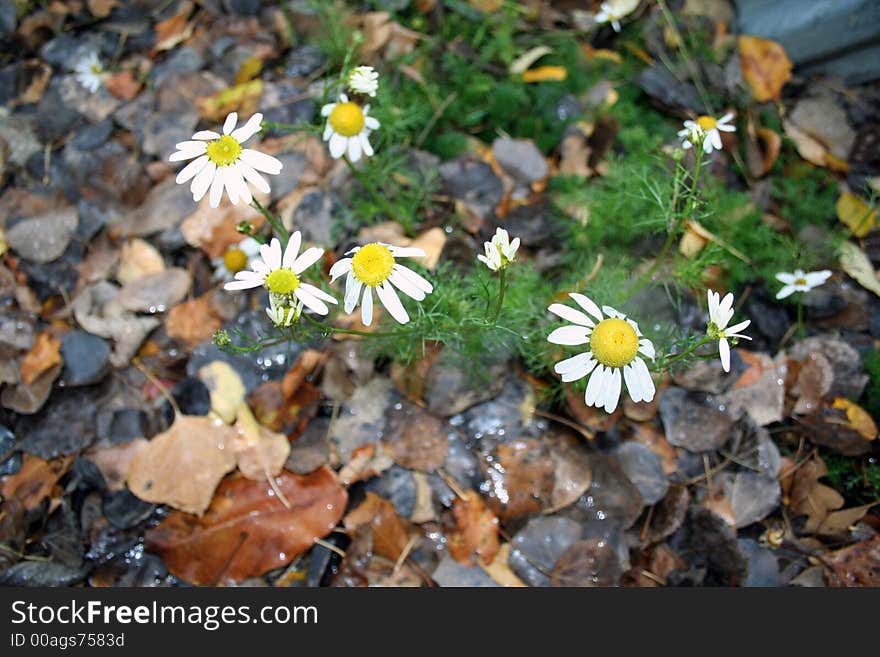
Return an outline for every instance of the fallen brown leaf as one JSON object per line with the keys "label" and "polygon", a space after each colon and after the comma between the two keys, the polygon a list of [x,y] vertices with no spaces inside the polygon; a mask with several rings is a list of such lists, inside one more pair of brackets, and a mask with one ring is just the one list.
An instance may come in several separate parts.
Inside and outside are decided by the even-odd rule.
{"label": "fallen brown leaf", "polygon": [[173,574],[197,586],[239,582],[285,565],[312,546],[316,539],[327,535],[336,525],[345,509],[347,495],[330,468],[323,467],[306,476],[298,476],[285,471],[273,480],[291,506],[285,506],[267,481],[254,481],[244,478],[228,478],[222,482],[205,515],[201,517],[175,511],[156,527],[146,532],[147,549],[158,553]]}
{"label": "fallen brown leaf", "polygon": [[114,491],[125,489],[133,459],[144,448],[149,445],[149,441],[142,438],[136,438],[126,443],[104,447],[93,447],[86,453],[86,457],[96,465],[103,476],[109,490]]}
{"label": "fallen brown leaf", "polygon": [[778,42],[754,36],[742,35],[738,40],[743,76],[751,91],[753,98],[759,102],[763,102],[780,99],[782,87],[791,78],[792,64],[783,47]]}
{"label": "fallen brown leaf", "polygon": [[147,446],[135,455],[130,465],[128,484],[132,493],[146,501],[165,504],[190,513],[201,514],[208,508],[220,479],[236,467],[236,457],[233,451],[236,434],[235,430],[207,416],[178,416],[170,428],[152,439]]}
{"label": "fallen brown leaf", "polygon": [[30,510],[39,506],[45,498],[51,496],[58,481],[69,469],[74,459],[73,455],[47,461],[31,454],[24,454],[21,467],[18,472],[0,479],[0,495],[5,499],[15,498],[24,510]]}
{"label": "fallen brown leaf", "polygon": [[48,331],[41,331],[36,337],[31,349],[23,358],[20,365],[20,376],[23,383],[27,385],[32,384],[37,377],[63,361],[60,353],[61,341]]}
{"label": "fallen brown leaf", "polygon": [[824,560],[831,570],[827,575],[830,586],[839,587],[859,586],[866,587],[880,587],[880,535],[873,538],[856,543],[848,547],[832,552],[825,556]]}
{"label": "fallen brown leaf", "polygon": [[393,561],[397,560],[409,542],[408,532],[397,513],[393,504],[388,500],[369,491],[363,503],[347,515],[343,522],[346,529],[352,531],[363,525],[370,526],[373,530],[373,544],[375,553]]}
{"label": "fallen brown leaf", "polygon": [[447,536],[451,556],[459,562],[471,566],[478,564],[487,565],[493,562],[500,546],[498,535],[499,527],[497,517],[487,509],[482,499],[476,492],[470,490],[465,492],[463,498],[456,498],[453,504],[453,513],[456,523],[456,529]]}
{"label": "fallen brown leaf", "polygon": [[281,472],[290,452],[290,444],[284,435],[271,431],[257,422],[247,405],[243,402],[237,412],[237,417],[234,427],[237,433],[232,446],[237,459],[238,468],[245,477],[254,480],[265,480],[267,475],[276,476]]}
{"label": "fallen brown leaf", "polygon": [[213,302],[214,296],[212,291],[201,296],[174,306],[169,311],[165,325],[165,329],[169,337],[178,341],[189,347],[193,347],[211,337],[213,333],[222,327],[224,322],[219,310]]}

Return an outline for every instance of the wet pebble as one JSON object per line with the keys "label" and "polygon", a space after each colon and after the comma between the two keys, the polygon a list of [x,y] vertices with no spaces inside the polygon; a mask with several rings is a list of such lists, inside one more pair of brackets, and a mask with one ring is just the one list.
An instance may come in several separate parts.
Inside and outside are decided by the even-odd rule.
{"label": "wet pebble", "polygon": [[733,418],[720,408],[720,404],[709,395],[687,391],[681,388],[669,387],[661,393],[659,401],[659,411],[666,433],[667,440],[673,445],[685,448],[692,452],[703,452],[718,449],[728,440],[733,423]]}
{"label": "wet pebble", "polygon": [[416,486],[412,471],[403,468],[398,465],[394,465],[377,477],[372,478],[366,482],[365,489],[391,501],[400,516],[406,518],[411,516],[415,507],[417,494]]}
{"label": "wet pebble", "polygon": [[86,126],[77,131],[69,140],[68,143],[77,149],[84,151],[92,150],[107,141],[113,130],[113,123],[111,119],[106,119],[95,124]]}
{"label": "wet pebble", "polygon": [[448,349],[442,351],[425,376],[423,397],[430,413],[439,417],[448,417],[462,412],[478,403],[495,398],[505,385],[507,370],[507,355],[486,350],[471,363],[465,365],[453,351]]}
{"label": "wet pebble", "polygon": [[126,529],[132,527],[145,520],[150,516],[156,507],[155,505],[144,501],[136,497],[127,489],[105,493],[103,499],[103,511],[110,524],[119,529]]}
{"label": "wet pebble", "polygon": [[310,75],[326,62],[326,57],[320,49],[314,46],[309,45],[305,45],[296,48],[289,53],[285,60],[285,75],[291,77],[304,77]]}
{"label": "wet pebble", "polygon": [[62,563],[38,561],[22,561],[5,570],[0,572],[0,585],[7,586],[34,587],[54,587],[69,586],[80,581],[86,576],[88,569],[84,567],[73,567]]}
{"label": "wet pebble", "polygon": [[21,465],[21,455],[14,452],[15,436],[7,427],[0,425],[0,476],[13,474],[19,470]]}
{"label": "wet pebble", "polygon": [[497,177],[489,165],[470,155],[466,155],[442,164],[439,169],[440,175],[448,193],[455,198],[464,202],[478,216],[485,219],[493,215],[495,207],[500,203],[504,193],[502,181]]}
{"label": "wet pebble", "polygon": [[546,160],[541,152],[531,140],[502,137],[495,140],[492,147],[495,158],[502,169],[519,183],[529,184],[541,180],[549,174],[549,167]]}
{"label": "wet pebble", "polygon": [[125,309],[136,312],[151,313],[164,312],[182,300],[186,296],[191,284],[190,276],[187,270],[179,268],[170,268],[163,271],[141,277],[125,285],[119,292],[118,301]]}
{"label": "wet pebble", "polygon": [[61,352],[64,362],[64,367],[61,377],[63,385],[71,387],[89,385],[96,383],[103,379],[109,371],[110,346],[104,339],[87,332],[79,330],[71,330],[64,334],[61,341]]}
{"label": "wet pebble", "polygon": [[740,547],[747,560],[747,572],[743,587],[779,587],[781,579],[778,560],[772,551],[759,545],[754,539],[742,538],[739,542]]}
{"label": "wet pebble", "polygon": [[456,561],[446,553],[440,562],[432,577],[441,587],[496,587],[500,586],[480,567],[468,567]]}
{"label": "wet pebble", "polygon": [[659,459],[648,447],[636,441],[628,441],[616,448],[613,453],[627,477],[639,490],[646,505],[654,504],[664,497],[668,489],[668,482]]}
{"label": "wet pebble", "polygon": [[97,434],[99,439],[108,441],[113,444],[121,444],[129,442],[136,438],[150,438],[147,426],[147,416],[143,411],[133,408],[121,408],[112,411],[99,414],[97,425]]}
{"label": "wet pebble", "polygon": [[57,389],[39,413],[20,417],[13,428],[19,439],[17,447],[23,451],[47,459],[79,452],[91,445],[95,438],[95,402],[100,392],[93,388]]}
{"label": "wet pebble", "polygon": [[312,420],[303,432],[292,444],[285,468],[297,474],[305,475],[328,463],[330,459],[330,449],[327,439],[327,435],[330,428],[330,419],[318,417]]}
{"label": "wet pebble", "polygon": [[77,227],[78,217],[75,207],[70,206],[57,210],[53,210],[38,216],[21,220],[6,230],[6,239],[11,249],[23,258],[39,263],[47,263],[57,259],[64,253]]}
{"label": "wet pebble", "polygon": [[549,586],[551,581],[549,576],[560,556],[572,545],[580,539],[582,532],[582,526],[574,520],[558,516],[538,516],[529,520],[525,527],[515,534],[511,541],[511,550],[509,560],[510,567],[522,580],[532,586]]}
{"label": "wet pebble", "polygon": [[323,190],[316,190],[306,194],[302,199],[293,214],[293,225],[302,226],[303,240],[320,244],[329,244],[333,243],[331,236],[337,222],[340,218],[343,208],[338,196],[334,193]]}

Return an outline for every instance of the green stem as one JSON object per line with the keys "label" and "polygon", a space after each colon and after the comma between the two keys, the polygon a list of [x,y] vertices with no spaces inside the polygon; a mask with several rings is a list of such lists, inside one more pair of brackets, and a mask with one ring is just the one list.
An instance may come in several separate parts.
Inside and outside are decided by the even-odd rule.
{"label": "green stem", "polygon": [[506,269],[502,268],[499,273],[499,292],[496,307],[491,319],[491,322],[494,326],[500,316],[502,308],[507,285]]}
{"label": "green stem", "polygon": [[318,128],[311,124],[291,124],[266,121],[262,121],[261,126],[263,130],[281,130],[291,132],[310,132],[316,134],[318,133]]}
{"label": "green stem", "polygon": [[379,193],[373,184],[371,179],[355,166],[350,160],[347,155],[343,155],[343,159],[350,169],[355,177],[367,190],[376,202],[391,219],[399,222],[393,210],[385,197]]}
{"label": "green stem", "polygon": [[286,248],[289,238],[289,232],[284,226],[280,219],[271,214],[256,198],[253,198],[252,202],[254,206],[267,220],[279,238],[282,244],[282,249]]}
{"label": "green stem", "polygon": [[712,340],[707,337],[703,337],[702,339],[684,351],[665,361],[663,364],[665,368],[669,368],[673,364],[689,355],[702,346],[710,342]]}
{"label": "green stem", "polygon": [[801,295],[799,293],[797,304],[797,319],[798,335],[802,340],[805,336],[805,331],[803,317],[803,304]]}

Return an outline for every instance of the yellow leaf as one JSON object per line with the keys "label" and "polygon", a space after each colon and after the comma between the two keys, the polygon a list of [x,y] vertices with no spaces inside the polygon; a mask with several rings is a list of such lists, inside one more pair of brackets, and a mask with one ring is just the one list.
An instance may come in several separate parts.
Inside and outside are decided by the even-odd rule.
{"label": "yellow leaf", "polygon": [[244,115],[250,115],[254,113],[263,89],[262,80],[256,79],[245,83],[233,86],[206,98],[197,99],[196,103],[202,116],[208,121],[221,122],[225,119],[227,114],[234,111],[240,112]]}
{"label": "yellow leaf", "polygon": [[240,85],[252,80],[258,76],[262,70],[263,62],[259,57],[250,57],[242,63],[238,71],[234,80],[234,85]]}
{"label": "yellow leaf", "polygon": [[836,210],[839,220],[849,227],[853,234],[858,237],[863,237],[873,229],[877,227],[877,212],[855,195],[849,192],[843,192],[836,203]]}
{"label": "yellow leaf", "polygon": [[543,66],[528,70],[523,73],[523,80],[528,83],[547,81],[561,81],[567,79],[567,71],[564,67],[558,66]]}
{"label": "yellow leaf", "polygon": [[513,75],[518,75],[522,74],[533,64],[539,59],[553,51],[548,47],[543,45],[532,48],[516,59],[509,67],[509,73]]}
{"label": "yellow leaf", "polygon": [[211,403],[211,410],[225,422],[229,424],[233,423],[236,419],[238,411],[245,397],[246,389],[238,373],[226,362],[217,360],[203,366],[198,371],[197,376],[209,390]]}
{"label": "yellow leaf", "polygon": [[835,408],[844,410],[850,423],[852,429],[867,440],[873,440],[877,437],[878,429],[870,414],[857,404],[845,398],[839,397],[834,399],[832,406]]}
{"label": "yellow leaf", "polygon": [[760,103],[772,100],[779,100],[782,88],[791,77],[792,64],[783,47],[776,42],[758,37],[744,35],[739,37],[738,42],[743,76],[751,91],[753,98]]}
{"label": "yellow leaf", "polygon": [[851,242],[843,242],[840,247],[840,252],[839,261],[842,269],[862,286],[880,296],[880,281],[870,261],[864,252],[856,245]]}

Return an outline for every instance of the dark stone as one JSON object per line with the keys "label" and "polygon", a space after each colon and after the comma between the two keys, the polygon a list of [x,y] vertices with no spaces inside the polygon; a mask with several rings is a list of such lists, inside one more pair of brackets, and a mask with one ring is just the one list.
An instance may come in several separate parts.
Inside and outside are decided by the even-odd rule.
{"label": "dark stone", "polygon": [[416,486],[412,471],[403,468],[398,465],[394,465],[379,476],[368,480],[365,485],[365,489],[391,501],[399,515],[406,518],[410,517],[415,507],[416,497]]}
{"label": "dark stone", "polygon": [[[193,377],[186,377],[175,384],[171,391],[172,396],[183,415],[196,415],[201,416],[208,415],[211,407],[210,396],[210,391],[200,379]],[[169,426],[174,420],[174,412],[170,404],[166,400],[162,406],[162,414]]]}
{"label": "dark stone", "polygon": [[96,53],[101,56],[105,43],[109,42],[112,48],[113,40],[101,32],[95,30],[81,33],[65,32],[45,43],[40,50],[40,55],[46,62],[59,69],[73,71],[78,62],[92,53]]}
{"label": "dark stone", "polygon": [[15,3],[11,0],[0,0],[0,36],[7,37],[13,33],[17,26],[17,20]]}
{"label": "dark stone", "polygon": [[754,291],[749,297],[745,309],[745,315],[752,319],[753,325],[762,335],[766,337],[772,346],[777,346],[788,329],[791,323],[788,312],[785,307],[769,297],[765,291]]}
{"label": "dark stone", "polygon": [[20,453],[15,453],[4,461],[0,462],[0,477],[17,473],[21,469],[22,461],[22,457]]}
{"label": "dark stone", "polygon": [[71,470],[72,476],[72,480],[76,488],[87,490],[104,490],[106,487],[106,483],[102,474],[96,464],[92,461],[83,457],[78,457],[75,461]]}
{"label": "dark stone", "polygon": [[39,413],[20,417],[14,428],[15,432],[20,438],[16,448],[44,459],[50,459],[64,455],[77,453],[89,447],[95,439],[96,395],[95,388],[87,389],[60,389],[55,391]]}
{"label": "dark stone", "polygon": [[549,574],[553,569],[560,556],[582,537],[582,527],[577,521],[557,516],[538,516],[529,520],[525,527],[515,534],[510,542],[511,546],[509,565],[518,576],[531,586],[550,586]]}
{"label": "dark stone", "polygon": [[745,539],[739,539],[739,545],[747,560],[747,574],[742,586],[749,587],[778,587],[781,583],[780,571],[778,562],[772,551],[759,545],[754,539]]}
{"label": "dark stone", "polygon": [[448,193],[455,198],[464,201],[476,215],[482,218],[486,218],[494,214],[494,210],[503,197],[504,190],[502,182],[495,174],[488,164],[471,155],[465,155],[440,165],[439,172]]}
{"label": "dark stone", "polygon": [[736,533],[723,519],[708,509],[698,506],[691,506],[688,511],[686,522],[668,541],[671,548],[678,554],[687,555],[691,570],[701,571],[703,575],[702,581],[693,583],[709,586],[732,586],[741,585],[745,580],[747,569],[747,560],[737,540]]}
{"label": "dark stone", "polygon": [[306,194],[294,212],[293,217],[293,225],[301,227],[304,241],[322,244],[329,244],[335,242],[332,238],[335,226],[339,222],[343,207],[338,197],[335,193],[322,190],[316,190]]}
{"label": "dark stone", "polygon": [[330,450],[327,438],[330,425],[330,418],[315,418],[309,423],[304,431],[291,445],[291,449],[285,465],[286,470],[302,475],[308,474],[330,461]]}
{"label": "dark stone", "polygon": [[201,54],[193,48],[189,47],[182,47],[172,51],[165,60],[157,64],[151,72],[152,79],[157,86],[161,86],[166,76],[173,73],[193,73],[197,72],[203,68],[205,61]]}
{"label": "dark stone", "polygon": [[683,447],[692,452],[705,452],[720,448],[729,439],[734,419],[721,408],[711,395],[695,392],[689,392],[681,388],[669,387],[662,392],[659,399],[659,412],[669,442],[676,446]]}
{"label": "dark stone", "polygon": [[15,436],[11,430],[0,424],[0,461],[4,461],[10,458],[16,450],[15,443]]}
{"label": "dark stone", "polygon": [[99,431],[99,437],[108,439],[112,444],[121,444],[129,442],[136,438],[150,437],[147,430],[147,416],[143,411],[132,408],[115,409],[110,417],[105,436],[103,431]]}
{"label": "dark stone", "polygon": [[79,330],[70,330],[62,338],[61,353],[64,360],[64,368],[62,372],[62,385],[71,387],[89,385],[96,383],[103,379],[110,370],[109,359],[111,350],[107,341],[95,335]]}
{"label": "dark stone", "polygon": [[110,524],[119,529],[126,529],[132,527],[145,520],[150,516],[155,508],[155,505],[139,499],[126,489],[105,493],[103,500],[103,511]]}
{"label": "dark stone", "polygon": [[26,260],[20,261],[20,269],[26,274],[30,288],[36,293],[41,302],[62,292],[71,296],[79,276],[79,270],[78,266],[82,260],[85,252],[85,244],[77,241],[72,241],[62,256],[53,262],[45,263],[37,263]]}
{"label": "dark stone", "polygon": [[668,482],[659,459],[655,453],[638,441],[627,441],[614,450],[614,454],[628,478],[639,490],[645,504],[654,504],[664,497],[668,489]]}
{"label": "dark stone", "polygon": [[87,123],[86,118],[67,104],[62,97],[60,80],[53,78],[48,85],[38,106],[37,112],[39,119],[35,124],[35,132],[43,143],[51,143],[64,138],[78,127]]}
{"label": "dark stone", "polygon": [[37,561],[22,561],[5,570],[0,573],[0,585],[7,586],[40,587],[52,587],[69,586],[82,580],[88,572],[88,568],[82,567],[76,568],[60,563]]}
{"label": "dark stone", "polygon": [[110,207],[104,207],[88,200],[80,199],[77,204],[78,222],[75,237],[84,242],[88,242],[106,225],[119,217],[121,213]]}
{"label": "dark stone", "polygon": [[637,79],[637,84],[645,93],[665,107],[681,110],[689,110],[698,114],[705,114],[706,110],[694,85],[680,80],[664,65],[657,63],[643,70]]}
{"label": "dark stone", "polygon": [[584,113],[584,108],[582,103],[573,94],[567,93],[557,103],[553,109],[553,118],[561,122],[565,122],[570,121],[580,116]]}
{"label": "dark stone", "polygon": [[596,452],[589,455],[589,462],[592,473],[592,482],[589,490],[578,502],[574,512],[586,512],[584,517],[592,524],[596,521],[608,526],[624,530],[630,527],[638,517],[644,504],[640,491],[630,480],[617,460],[605,454]]}
{"label": "dark stone", "polygon": [[97,147],[106,142],[113,130],[113,121],[108,118],[95,124],[86,126],[78,130],[68,141],[69,144],[80,150],[85,151],[92,150]]}
{"label": "dark stone", "polygon": [[285,67],[284,72],[286,76],[293,77],[306,77],[313,73],[325,63],[326,57],[320,49],[314,46],[309,45],[305,45],[296,48],[289,53],[285,60]]}
{"label": "dark stone", "polygon": [[228,13],[236,15],[249,16],[258,16],[261,8],[262,3],[261,0],[223,0],[224,7]]}
{"label": "dark stone", "polygon": [[276,158],[282,162],[282,171],[272,179],[273,183],[271,189],[271,198],[273,202],[283,197],[297,189],[307,166],[305,155],[297,152],[279,154]]}

